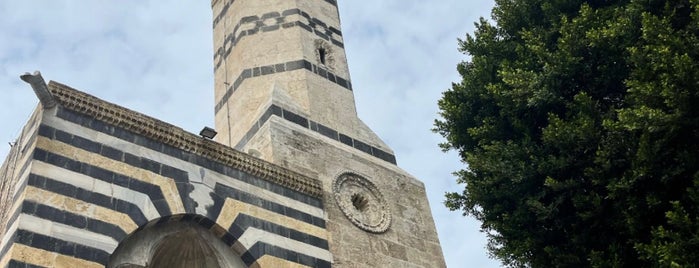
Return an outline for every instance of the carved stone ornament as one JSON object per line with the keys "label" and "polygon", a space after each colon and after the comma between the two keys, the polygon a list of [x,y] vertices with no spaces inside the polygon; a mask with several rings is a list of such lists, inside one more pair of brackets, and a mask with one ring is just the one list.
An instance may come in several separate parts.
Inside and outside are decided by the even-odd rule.
{"label": "carved stone ornament", "polygon": [[383,233],[389,229],[391,222],[391,215],[389,207],[383,196],[376,186],[370,181],[363,177],[355,173],[347,172],[338,176],[333,185],[333,191],[336,202],[347,218],[354,224],[361,229],[373,233]]}

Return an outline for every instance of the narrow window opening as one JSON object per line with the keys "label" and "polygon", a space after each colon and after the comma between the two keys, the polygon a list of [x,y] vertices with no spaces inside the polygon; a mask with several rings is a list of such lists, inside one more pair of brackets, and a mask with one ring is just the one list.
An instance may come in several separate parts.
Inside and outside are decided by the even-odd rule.
{"label": "narrow window opening", "polygon": [[325,49],[321,47],[321,48],[318,49],[320,63],[324,65],[326,64],[326,53],[327,53]]}

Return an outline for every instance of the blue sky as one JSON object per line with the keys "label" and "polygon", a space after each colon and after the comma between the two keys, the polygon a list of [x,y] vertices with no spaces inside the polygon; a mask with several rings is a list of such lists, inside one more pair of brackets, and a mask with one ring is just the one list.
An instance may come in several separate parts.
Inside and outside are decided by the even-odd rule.
{"label": "blue sky", "polygon": [[[40,70],[46,79],[61,82],[104,99],[182,127],[191,132],[197,132],[204,126],[213,126],[213,78],[211,16],[209,1],[174,1],[134,0],[115,1],[26,0],[22,1],[0,1],[0,91],[0,158],[4,159],[9,147],[6,143],[14,140],[38,102],[30,88],[19,79],[19,75],[28,71]],[[425,183],[448,267],[500,267],[499,263],[487,257],[485,235],[479,232],[479,223],[456,212],[450,212],[442,205],[444,192],[461,190],[451,172],[465,167],[454,152],[444,153],[436,146],[443,139],[430,131],[434,119],[438,116],[437,101],[452,82],[459,81],[455,64],[468,58],[457,51],[457,39],[474,30],[473,23],[480,17],[489,17],[494,1],[440,0],[436,1],[398,0],[356,1],[339,0],[342,29],[359,116],[395,151],[399,165]]]}

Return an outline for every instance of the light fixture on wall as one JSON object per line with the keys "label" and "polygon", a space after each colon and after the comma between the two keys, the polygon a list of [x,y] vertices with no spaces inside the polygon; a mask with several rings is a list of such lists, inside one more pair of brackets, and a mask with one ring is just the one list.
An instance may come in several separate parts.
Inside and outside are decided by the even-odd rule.
{"label": "light fixture on wall", "polygon": [[213,139],[217,134],[217,132],[213,129],[209,127],[205,127],[200,131],[199,135],[205,138],[209,139]]}

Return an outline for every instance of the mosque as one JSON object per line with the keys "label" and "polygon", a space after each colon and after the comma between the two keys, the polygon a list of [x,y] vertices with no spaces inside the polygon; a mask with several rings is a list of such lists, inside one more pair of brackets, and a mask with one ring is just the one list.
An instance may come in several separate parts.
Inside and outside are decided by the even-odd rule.
{"label": "mosque", "polygon": [[214,43],[213,55],[215,124],[194,135],[178,127],[109,102],[59,82],[46,82],[39,72],[20,76],[41,100],[0,169],[0,267],[228,267],[446,267],[423,183],[398,167],[395,154],[357,115],[336,0],[212,0]]}

